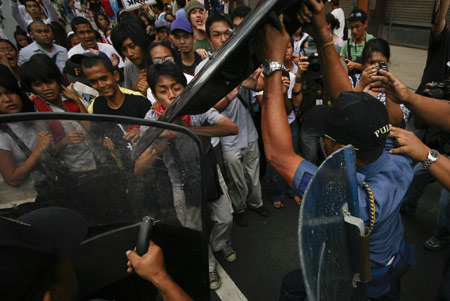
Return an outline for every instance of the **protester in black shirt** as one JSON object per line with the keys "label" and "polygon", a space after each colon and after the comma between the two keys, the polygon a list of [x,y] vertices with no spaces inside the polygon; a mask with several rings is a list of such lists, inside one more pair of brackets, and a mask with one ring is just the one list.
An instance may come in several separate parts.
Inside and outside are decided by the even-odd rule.
{"label": "protester in black shirt", "polygon": [[119,75],[118,71],[114,69],[110,61],[104,53],[100,52],[97,54],[88,52],[73,58],[81,61],[82,69],[90,86],[99,92],[99,96],[93,100],[89,109],[89,113],[116,115],[140,118],[144,118],[151,105],[149,101],[145,97],[137,95],[131,91],[120,87],[118,83],[119,79]]}
{"label": "protester in black shirt", "polygon": [[171,33],[176,41],[176,44],[181,54],[181,58],[183,70],[183,72],[190,75],[194,75],[196,66],[202,61],[202,57],[197,53],[195,52],[193,48],[195,41],[193,34],[193,30],[191,24],[185,19],[176,19],[172,24],[171,29]]}
{"label": "protester in black shirt", "polygon": [[[143,118],[152,105],[147,99],[136,92],[120,87],[118,83],[119,77],[118,71],[114,69],[111,62],[105,53],[94,51],[96,52],[87,52],[80,55],[75,55],[70,59],[81,64],[83,72],[90,86],[99,92],[99,96],[94,99],[88,109],[89,113],[125,116],[139,118]],[[130,157],[134,144],[138,139],[140,135],[140,130],[139,125],[127,124],[105,123],[100,127],[94,123],[91,126],[91,132],[102,142],[105,147],[115,153],[115,156],[119,157],[126,172],[133,169],[134,163]]]}

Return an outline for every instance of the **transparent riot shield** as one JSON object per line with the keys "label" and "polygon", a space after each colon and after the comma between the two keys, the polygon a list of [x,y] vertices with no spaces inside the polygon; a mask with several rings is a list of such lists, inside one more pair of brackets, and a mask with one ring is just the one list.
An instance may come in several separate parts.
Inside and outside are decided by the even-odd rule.
{"label": "transparent riot shield", "polygon": [[[147,251],[149,239],[158,244],[163,250],[166,268],[173,279],[195,300],[209,300],[209,283],[207,265],[207,235],[204,229],[206,213],[203,201],[202,170],[203,154],[200,139],[184,127],[158,122],[151,122],[132,118],[78,114],[35,113],[0,116],[0,147],[9,154],[1,157],[3,166],[19,166],[25,163],[29,164],[28,158],[38,156],[37,160],[27,174],[18,181],[5,174],[0,183],[0,216],[15,218],[39,208],[52,206],[69,208],[81,214],[89,224],[88,234],[73,261],[79,285],[79,297],[83,300],[98,299],[117,300],[154,300],[158,298],[157,290],[153,285],[127,272],[125,251],[136,248],[141,255]],[[132,151],[139,143],[139,136],[155,129],[160,133],[138,158],[132,159]]]}
{"label": "transparent riot shield", "polygon": [[352,146],[347,146],[331,155],[319,168],[308,185],[300,210],[299,225],[299,241],[300,259],[308,300],[362,300],[365,294],[359,284],[360,270],[359,233],[358,228],[345,222],[346,216],[359,217],[359,211],[356,176],[355,154]]}

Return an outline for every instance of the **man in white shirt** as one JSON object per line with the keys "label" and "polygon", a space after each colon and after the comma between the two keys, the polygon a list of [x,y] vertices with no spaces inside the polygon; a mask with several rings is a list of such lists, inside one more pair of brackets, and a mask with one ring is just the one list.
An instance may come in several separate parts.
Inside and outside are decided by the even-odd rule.
{"label": "man in white shirt", "polygon": [[340,25],[339,28],[338,28],[333,31],[334,33],[335,34],[341,38],[343,38],[344,33],[345,21],[345,17],[343,9],[340,7],[339,6],[339,0],[331,0],[332,9],[331,14],[333,14],[335,18],[339,21]]}
{"label": "man in white shirt", "polygon": [[25,9],[30,17],[26,19],[19,10],[19,6],[18,5],[17,0],[11,0],[10,3],[11,13],[14,18],[20,27],[26,32],[28,25],[35,21],[41,21],[47,24],[54,22],[58,22],[58,16],[55,7],[51,4],[50,0],[43,0],[42,3],[48,15],[47,19],[43,20],[41,12],[41,8],[36,0],[24,0],[25,5]]}
{"label": "man in white shirt", "polygon": [[104,53],[110,58],[112,63],[114,67],[122,68],[124,64],[120,56],[117,52],[114,47],[108,44],[102,43],[97,43],[94,30],[92,26],[88,20],[82,17],[76,17],[72,20],[71,25],[72,30],[81,42],[77,45],[71,48],[68,53],[69,58],[76,54],[82,54],[89,49],[94,49],[100,51]]}

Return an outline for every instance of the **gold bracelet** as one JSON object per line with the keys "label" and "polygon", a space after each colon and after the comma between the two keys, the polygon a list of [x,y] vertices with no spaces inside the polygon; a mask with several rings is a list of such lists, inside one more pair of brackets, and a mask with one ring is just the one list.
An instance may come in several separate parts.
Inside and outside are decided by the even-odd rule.
{"label": "gold bracelet", "polygon": [[328,45],[333,45],[334,43],[333,39],[332,41],[329,42],[324,44],[319,50],[319,52],[323,51],[325,47],[330,46]]}

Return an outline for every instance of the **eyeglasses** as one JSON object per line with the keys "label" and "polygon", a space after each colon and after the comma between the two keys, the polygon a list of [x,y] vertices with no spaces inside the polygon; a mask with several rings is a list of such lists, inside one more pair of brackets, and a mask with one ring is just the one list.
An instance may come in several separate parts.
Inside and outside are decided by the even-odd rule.
{"label": "eyeglasses", "polygon": [[151,61],[155,64],[163,64],[165,62],[173,62],[175,61],[174,57],[170,56],[162,58],[155,58]]}

